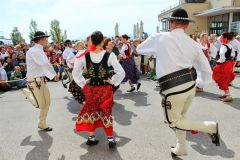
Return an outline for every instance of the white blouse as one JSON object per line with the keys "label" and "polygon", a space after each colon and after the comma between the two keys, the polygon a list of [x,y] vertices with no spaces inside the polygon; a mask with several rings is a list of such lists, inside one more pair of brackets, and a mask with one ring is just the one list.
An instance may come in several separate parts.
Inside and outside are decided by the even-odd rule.
{"label": "white blouse", "polygon": [[[111,79],[112,83],[114,86],[118,86],[121,83],[125,76],[125,73],[122,67],[118,61],[116,55],[113,53],[111,53],[108,60],[108,66],[112,66],[114,69],[114,73],[115,73]],[[74,63],[74,66],[72,74],[73,76],[74,81],[81,87],[82,87],[86,84],[87,80],[84,78],[82,74],[83,74],[82,70],[83,68],[86,64],[85,56],[81,56],[83,57],[77,58],[76,59]],[[92,62],[96,63],[100,63],[106,51],[104,50],[99,53],[90,52],[90,55]]]}
{"label": "white blouse", "polygon": [[[218,61],[216,62],[220,63],[224,63],[226,60],[226,56],[225,55],[228,50],[226,46],[224,45],[222,45],[220,49],[220,52],[219,53],[220,57]],[[230,43],[226,45],[230,48],[228,49],[232,49],[231,56],[232,57],[236,56],[235,55],[235,50],[234,50],[232,45]]]}

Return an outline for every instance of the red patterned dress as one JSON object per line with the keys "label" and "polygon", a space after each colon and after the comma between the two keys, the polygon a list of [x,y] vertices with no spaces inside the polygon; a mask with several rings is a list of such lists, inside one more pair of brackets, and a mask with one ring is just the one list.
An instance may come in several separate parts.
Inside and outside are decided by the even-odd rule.
{"label": "red patterned dress", "polygon": [[107,63],[109,58],[110,54],[106,52],[102,58],[101,62],[97,63],[93,63],[89,53],[85,55],[87,71],[85,74],[85,79],[90,79],[90,83],[83,87],[83,91],[85,95],[85,103],[82,109],[79,114],[78,118],[76,122],[76,131],[80,132],[81,131],[94,132],[98,128],[102,127],[106,133],[107,136],[112,136],[113,132],[113,120],[112,116],[113,96],[113,89],[111,85],[103,81],[106,80],[111,76],[109,73],[110,68]]}

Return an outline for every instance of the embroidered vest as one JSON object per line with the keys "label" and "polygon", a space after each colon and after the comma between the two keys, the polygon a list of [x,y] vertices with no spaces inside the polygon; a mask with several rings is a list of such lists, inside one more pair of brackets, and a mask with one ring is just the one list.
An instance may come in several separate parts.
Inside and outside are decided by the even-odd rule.
{"label": "embroidered vest", "polygon": [[[227,47],[227,52],[225,53],[226,61],[228,60],[232,60],[233,58],[232,56],[231,58],[232,49],[229,48],[227,44],[226,46],[225,44],[223,45]],[[220,57],[219,51],[218,51],[216,59],[218,60]]]}
{"label": "embroidered vest", "polygon": [[109,83],[105,83],[104,80],[107,80],[109,77],[109,73],[110,67],[108,65],[108,61],[110,54],[111,53],[106,52],[105,53],[102,59],[99,63],[96,63],[92,62],[90,55],[90,53],[88,53],[85,55],[86,63],[87,72],[84,75],[85,78],[88,79],[90,78],[90,85],[95,86],[107,85]]}
{"label": "embroidered vest", "polygon": [[127,44],[128,48],[129,49],[125,50],[125,54],[126,58],[131,58],[131,47],[127,42],[126,46]]}

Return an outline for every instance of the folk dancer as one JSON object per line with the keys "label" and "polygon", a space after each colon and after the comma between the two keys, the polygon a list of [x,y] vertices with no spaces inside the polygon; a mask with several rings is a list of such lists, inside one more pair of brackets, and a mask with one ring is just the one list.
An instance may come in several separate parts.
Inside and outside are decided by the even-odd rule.
{"label": "folk dancer", "polygon": [[35,107],[40,109],[40,114],[39,119],[38,128],[45,131],[52,131],[52,128],[48,126],[46,122],[47,116],[49,110],[50,102],[50,95],[45,76],[46,77],[50,79],[53,79],[58,77],[51,64],[48,59],[43,50],[43,48],[47,43],[47,39],[49,36],[44,33],[45,32],[37,31],[34,36],[33,41],[36,42],[34,46],[30,48],[26,54],[27,74],[28,88],[23,90],[24,94],[27,98]]}
{"label": "folk dancer", "polygon": [[129,37],[126,35],[122,35],[121,40],[123,44],[123,45],[120,51],[122,58],[122,63],[121,63],[124,70],[126,74],[125,78],[124,78],[123,82],[125,82],[129,81],[131,88],[128,92],[132,92],[136,90],[136,88],[134,86],[135,83],[137,86],[137,92],[140,89],[141,83],[139,83],[140,76],[140,72],[137,68],[134,60],[132,56],[132,49],[129,43],[128,44]]}
{"label": "folk dancer", "polygon": [[224,91],[224,95],[218,97],[224,102],[229,102],[233,100],[233,99],[230,93],[229,87],[230,83],[234,80],[236,76],[234,72],[233,72],[235,64],[234,57],[236,57],[236,52],[238,51],[235,51],[231,43],[233,36],[232,34],[228,33],[223,33],[221,39],[222,45],[220,49],[220,51],[217,57],[217,64],[213,69],[213,78],[218,85],[220,90]]}
{"label": "folk dancer", "polygon": [[[118,61],[114,53],[107,53],[103,48],[104,38],[102,33],[96,30],[91,36],[92,45],[88,51],[78,56],[75,62],[73,72],[73,77],[75,81],[83,90],[85,95],[86,101],[82,109],[79,114],[76,124],[76,131],[79,132],[84,131],[88,131],[89,137],[86,144],[90,146],[98,144],[98,140],[95,139],[94,133],[96,129],[102,127],[107,135],[109,144],[109,148],[112,149],[116,147],[116,143],[113,137],[113,120],[112,116],[113,96],[113,86],[118,86],[124,78],[125,73],[122,67]],[[114,74],[110,80],[108,72],[111,65],[114,69],[115,75]],[[84,78],[82,74],[82,69],[84,65],[86,65],[87,71]]]}
{"label": "folk dancer", "polygon": [[188,17],[187,12],[183,9],[176,9],[170,17],[171,32],[160,33],[150,37],[136,48],[139,54],[152,55],[156,56],[157,65],[156,69],[157,75],[161,87],[162,105],[167,121],[170,127],[176,129],[177,142],[176,146],[171,148],[172,155],[177,156],[182,156],[187,154],[186,145],[186,131],[191,131],[193,130],[211,134],[212,142],[218,146],[220,143],[218,128],[218,123],[211,121],[193,121],[187,118],[186,114],[190,106],[195,94],[195,80],[192,70],[193,65],[201,73],[201,77],[204,82],[211,82],[212,78],[211,79],[212,72],[209,64],[200,46],[183,31],[189,26],[189,22],[193,22]]}

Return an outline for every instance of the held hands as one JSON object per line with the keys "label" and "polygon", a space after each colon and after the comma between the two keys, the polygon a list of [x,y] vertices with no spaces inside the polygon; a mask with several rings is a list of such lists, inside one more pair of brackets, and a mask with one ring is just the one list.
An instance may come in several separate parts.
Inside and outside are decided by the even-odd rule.
{"label": "held hands", "polygon": [[107,79],[109,80],[104,80],[105,84],[106,83],[112,84],[112,83],[111,79]]}
{"label": "held hands", "polygon": [[84,85],[90,84],[90,80],[92,79],[88,78],[90,79],[86,79],[86,84]]}
{"label": "held hands", "polygon": [[55,81],[59,81],[59,78],[57,74],[54,78]]}
{"label": "held hands", "polygon": [[118,56],[118,60],[120,60],[120,62],[123,58],[123,57],[120,53]]}

